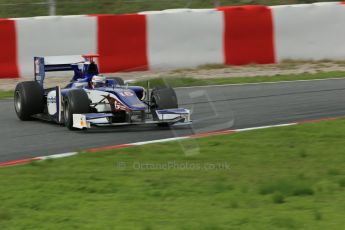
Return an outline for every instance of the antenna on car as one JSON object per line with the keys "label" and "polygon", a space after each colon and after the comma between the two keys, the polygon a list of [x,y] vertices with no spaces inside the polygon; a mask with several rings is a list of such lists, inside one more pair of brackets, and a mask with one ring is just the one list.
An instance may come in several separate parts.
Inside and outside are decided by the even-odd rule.
{"label": "antenna on car", "polygon": [[151,100],[150,87],[150,83],[148,79],[147,81],[147,102],[149,111],[151,111]]}

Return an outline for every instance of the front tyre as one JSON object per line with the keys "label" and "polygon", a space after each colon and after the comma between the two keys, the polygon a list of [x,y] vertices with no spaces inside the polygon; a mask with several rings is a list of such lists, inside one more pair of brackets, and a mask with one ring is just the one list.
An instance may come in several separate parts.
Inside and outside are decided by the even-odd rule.
{"label": "front tyre", "polygon": [[[177,108],[178,108],[178,102],[176,94],[173,88],[169,87],[165,87],[167,88],[159,88],[153,89],[152,93],[151,94],[151,111],[152,115],[155,120],[159,120],[158,116],[157,118],[156,110],[172,109]],[[159,123],[158,126],[163,127],[170,127],[169,123]]]}
{"label": "front tyre", "polygon": [[90,102],[88,96],[84,90],[80,89],[73,89],[75,90],[68,91],[64,99],[63,107],[64,113],[64,123],[67,128],[71,130],[74,130],[73,125],[73,114],[82,114],[89,113],[90,111]]}
{"label": "front tyre", "polygon": [[167,88],[159,88],[153,89],[152,93],[151,94],[151,109],[159,109],[157,110],[165,109],[169,109],[178,108],[178,102],[176,94],[173,88],[169,87],[165,87]]}
{"label": "front tyre", "polygon": [[19,119],[24,121],[29,120],[30,120],[32,116],[36,114],[43,113],[44,109],[44,91],[42,87],[38,82],[34,81],[28,81],[24,82],[18,83],[15,89],[14,96],[14,103],[15,111]]}

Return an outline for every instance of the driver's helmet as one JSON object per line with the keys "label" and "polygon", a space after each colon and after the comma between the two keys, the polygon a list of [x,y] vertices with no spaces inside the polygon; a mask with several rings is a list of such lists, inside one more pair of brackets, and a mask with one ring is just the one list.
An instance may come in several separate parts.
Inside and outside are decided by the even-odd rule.
{"label": "driver's helmet", "polygon": [[104,76],[100,75],[96,75],[92,77],[91,84],[92,88],[94,88],[105,87],[106,85],[106,78]]}

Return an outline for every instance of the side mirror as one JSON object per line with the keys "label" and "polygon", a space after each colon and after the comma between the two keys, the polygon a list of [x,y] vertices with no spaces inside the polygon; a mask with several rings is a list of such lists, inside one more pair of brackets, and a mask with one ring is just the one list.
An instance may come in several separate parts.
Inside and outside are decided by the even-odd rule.
{"label": "side mirror", "polygon": [[135,83],[135,80],[130,80],[132,79],[128,80],[125,80],[124,83],[126,84],[130,84]]}
{"label": "side mirror", "polygon": [[129,84],[136,82],[133,80],[125,80],[124,82],[126,86],[126,90],[128,88]]}
{"label": "side mirror", "polygon": [[108,86],[114,86],[115,84],[115,80],[111,79],[107,79],[106,82]]}

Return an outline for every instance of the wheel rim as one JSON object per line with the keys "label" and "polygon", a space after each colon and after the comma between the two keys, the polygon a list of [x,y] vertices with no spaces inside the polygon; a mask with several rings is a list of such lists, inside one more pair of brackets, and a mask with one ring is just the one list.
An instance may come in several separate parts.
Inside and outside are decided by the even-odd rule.
{"label": "wheel rim", "polygon": [[19,92],[20,91],[16,91],[15,96],[15,109],[18,114],[21,110],[22,105],[20,104],[22,104],[21,100],[21,96]]}

